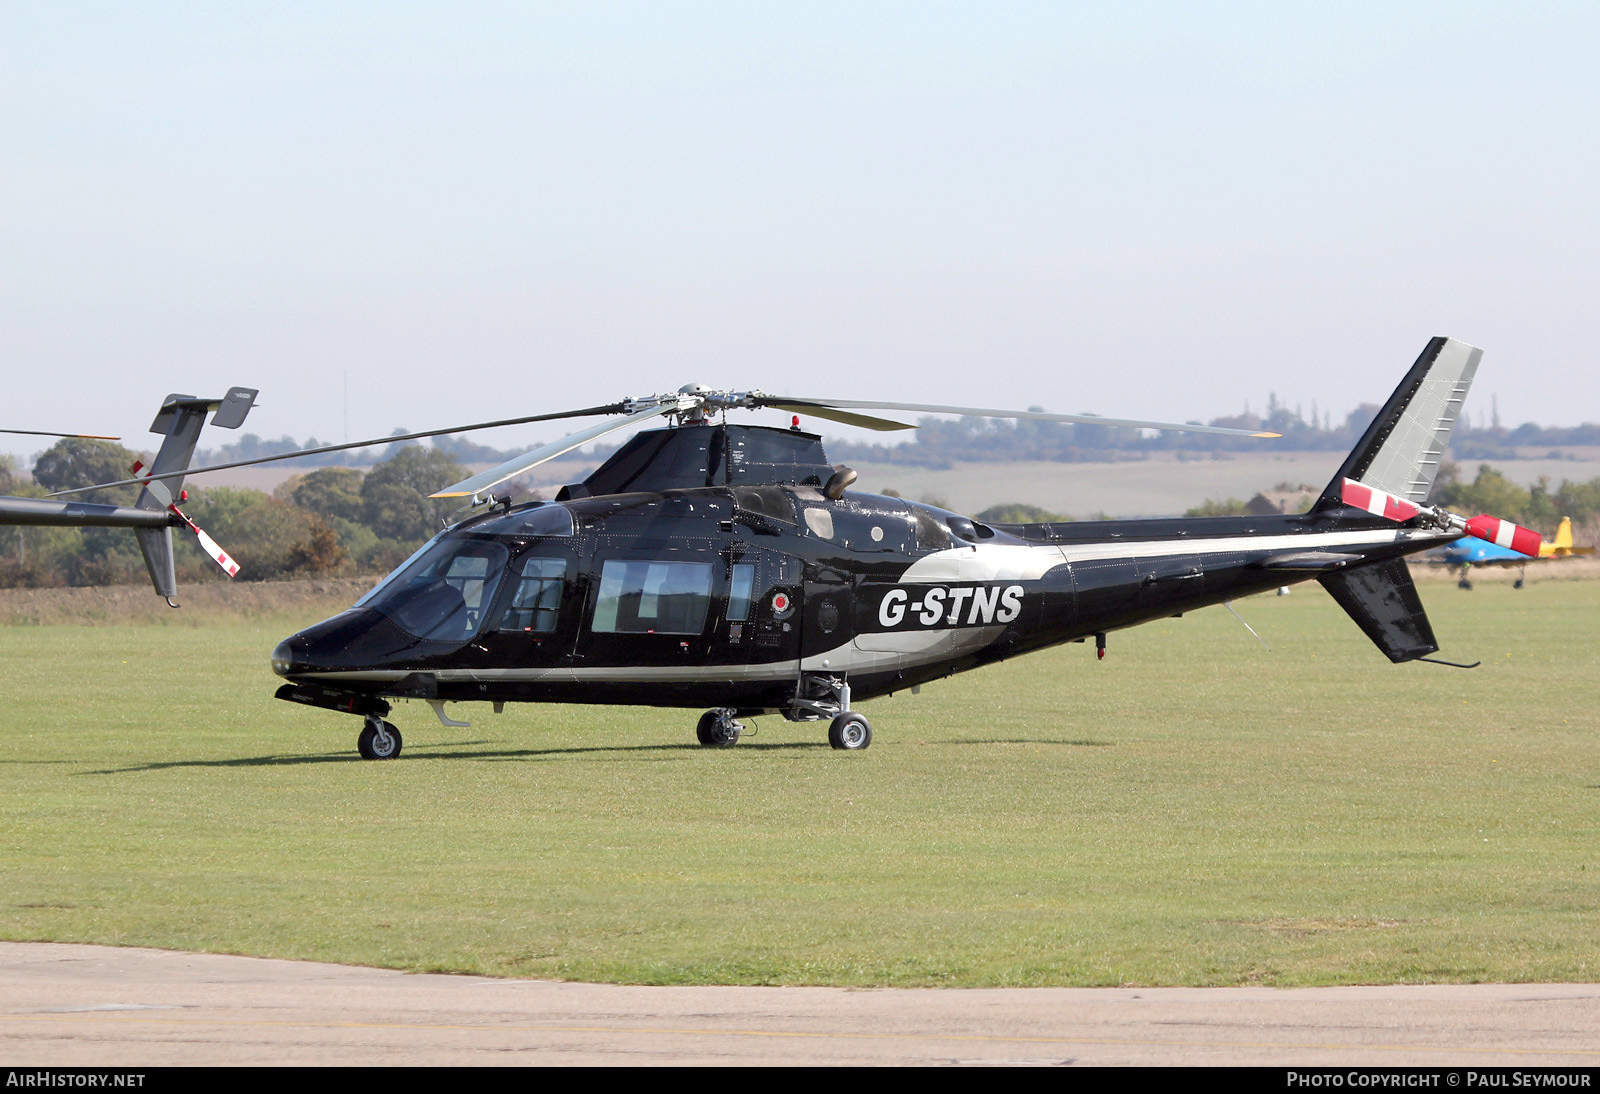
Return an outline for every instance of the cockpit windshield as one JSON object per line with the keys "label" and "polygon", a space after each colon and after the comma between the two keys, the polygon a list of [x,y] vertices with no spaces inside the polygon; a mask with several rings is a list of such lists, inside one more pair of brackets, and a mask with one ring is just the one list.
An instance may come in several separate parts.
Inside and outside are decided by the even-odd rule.
{"label": "cockpit windshield", "polygon": [[360,602],[360,606],[378,611],[407,632],[427,640],[460,642],[472,638],[480,629],[505,570],[509,555],[505,546],[491,540],[444,537],[428,546]]}

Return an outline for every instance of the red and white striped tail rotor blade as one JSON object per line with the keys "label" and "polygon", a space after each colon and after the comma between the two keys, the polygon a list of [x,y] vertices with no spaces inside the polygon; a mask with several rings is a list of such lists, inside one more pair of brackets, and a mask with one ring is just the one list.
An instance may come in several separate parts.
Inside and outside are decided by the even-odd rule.
{"label": "red and white striped tail rotor blade", "polygon": [[1418,515],[1421,509],[1417,504],[1381,490],[1347,478],[1341,485],[1341,500],[1346,504],[1396,522],[1404,522]]}
{"label": "red and white striped tail rotor blade", "polygon": [[1538,557],[1542,538],[1537,532],[1488,515],[1480,515],[1466,521],[1466,531],[1471,535],[1530,557]]}
{"label": "red and white striped tail rotor blade", "polygon": [[196,536],[200,546],[232,579],[241,570],[239,564],[202,529],[175,505],[169,505],[170,511],[177,515]]}
{"label": "red and white striped tail rotor blade", "polygon": [[240,569],[239,564],[224,550],[202,529],[197,526],[193,526],[200,545],[228,575],[231,578],[236,576]]}

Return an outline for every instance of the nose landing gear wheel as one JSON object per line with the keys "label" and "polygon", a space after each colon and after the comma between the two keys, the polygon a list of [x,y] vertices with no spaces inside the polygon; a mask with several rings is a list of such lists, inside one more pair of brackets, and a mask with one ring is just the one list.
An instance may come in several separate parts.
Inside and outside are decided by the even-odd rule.
{"label": "nose landing gear wheel", "polygon": [[730,710],[718,709],[708,711],[701,716],[697,725],[697,737],[700,744],[707,747],[731,747],[737,743],[743,727],[734,719]]}
{"label": "nose landing gear wheel", "polygon": [[358,739],[358,750],[362,758],[370,760],[383,760],[397,758],[401,751],[402,741],[399,731],[389,722],[373,719],[367,722]]}
{"label": "nose landing gear wheel", "polygon": [[829,727],[829,742],[834,749],[851,750],[862,750],[870,746],[872,738],[871,727],[867,720],[856,712],[845,712],[834,718]]}

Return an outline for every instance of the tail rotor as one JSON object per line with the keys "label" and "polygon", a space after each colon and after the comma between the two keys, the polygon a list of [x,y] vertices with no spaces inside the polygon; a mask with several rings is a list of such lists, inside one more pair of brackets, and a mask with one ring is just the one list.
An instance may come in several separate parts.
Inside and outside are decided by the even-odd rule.
{"label": "tail rotor", "polygon": [[1361,482],[1347,478],[1342,481],[1340,497],[1345,504],[1398,523],[1404,523],[1420,517],[1427,526],[1456,531],[1485,540],[1532,558],[1539,557],[1542,538],[1538,533],[1508,521],[1487,515],[1466,518],[1435,506],[1423,506]]}

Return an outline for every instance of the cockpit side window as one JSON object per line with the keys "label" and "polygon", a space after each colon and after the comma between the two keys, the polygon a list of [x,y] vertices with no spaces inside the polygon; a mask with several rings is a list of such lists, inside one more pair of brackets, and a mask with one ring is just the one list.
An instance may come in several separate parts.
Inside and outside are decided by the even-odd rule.
{"label": "cockpit side window", "polygon": [[441,641],[464,641],[477,633],[504,572],[509,555],[505,547],[493,541],[447,538],[437,543],[363,601],[363,605],[382,613],[398,626],[419,638]]}
{"label": "cockpit side window", "polygon": [[565,558],[528,557],[523,563],[520,582],[498,626],[498,631],[538,634],[552,634],[556,629],[568,564]]}

